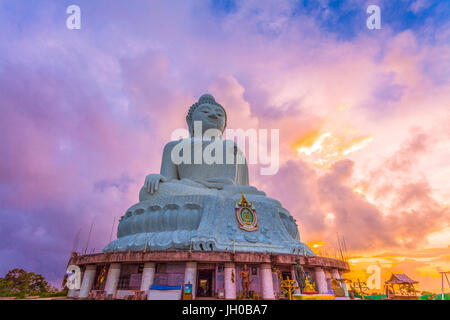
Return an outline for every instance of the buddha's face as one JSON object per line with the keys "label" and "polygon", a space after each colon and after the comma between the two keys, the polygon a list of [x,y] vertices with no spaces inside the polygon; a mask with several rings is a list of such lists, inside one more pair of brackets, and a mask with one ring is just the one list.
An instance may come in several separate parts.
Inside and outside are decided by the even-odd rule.
{"label": "buddha's face", "polygon": [[222,108],[216,105],[210,104],[205,103],[196,108],[192,115],[192,122],[198,121],[202,121],[202,134],[209,129],[217,129],[223,132],[225,128],[225,114]]}

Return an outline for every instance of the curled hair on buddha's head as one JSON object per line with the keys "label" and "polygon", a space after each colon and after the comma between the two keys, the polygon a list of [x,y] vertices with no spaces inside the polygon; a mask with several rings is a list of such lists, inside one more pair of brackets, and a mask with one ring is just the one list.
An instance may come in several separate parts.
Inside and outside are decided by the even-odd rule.
{"label": "curled hair on buddha's head", "polygon": [[214,97],[210,94],[203,94],[199,99],[199,100],[192,105],[189,109],[188,113],[186,117],[186,121],[188,125],[189,131],[191,136],[193,136],[193,129],[192,116],[197,107],[198,107],[203,104],[210,104],[218,106],[223,110],[225,118],[224,130],[225,130],[227,122],[227,117],[226,112],[222,105],[216,102]]}

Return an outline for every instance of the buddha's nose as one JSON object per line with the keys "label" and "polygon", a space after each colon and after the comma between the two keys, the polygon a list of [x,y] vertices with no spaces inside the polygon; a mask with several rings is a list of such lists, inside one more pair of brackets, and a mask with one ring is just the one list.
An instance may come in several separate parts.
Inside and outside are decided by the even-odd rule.
{"label": "buddha's nose", "polygon": [[208,116],[209,118],[217,120],[218,118],[216,114],[212,114]]}

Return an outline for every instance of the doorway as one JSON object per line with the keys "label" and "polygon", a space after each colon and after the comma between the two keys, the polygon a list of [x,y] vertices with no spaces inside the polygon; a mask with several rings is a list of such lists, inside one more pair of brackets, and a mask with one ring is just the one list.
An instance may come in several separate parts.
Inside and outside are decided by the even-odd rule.
{"label": "doorway", "polygon": [[213,295],[214,290],[213,286],[214,270],[199,270],[198,272],[197,293],[197,297],[212,297]]}

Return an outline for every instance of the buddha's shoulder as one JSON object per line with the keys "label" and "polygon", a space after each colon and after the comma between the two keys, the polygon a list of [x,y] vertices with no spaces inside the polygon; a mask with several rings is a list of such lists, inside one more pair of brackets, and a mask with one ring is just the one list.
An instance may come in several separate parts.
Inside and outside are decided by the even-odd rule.
{"label": "buddha's shoulder", "polygon": [[178,144],[183,140],[181,138],[180,140],[176,140],[168,142],[164,147],[164,152],[169,152]]}
{"label": "buddha's shoulder", "polygon": [[167,143],[164,148],[164,152],[171,152],[171,151],[174,147],[178,145],[183,148],[191,144],[194,140],[191,138],[183,138],[185,139],[174,140]]}
{"label": "buddha's shoulder", "polygon": [[178,139],[180,140],[175,140],[168,142],[165,146],[165,148],[172,147],[183,141],[183,139]]}

